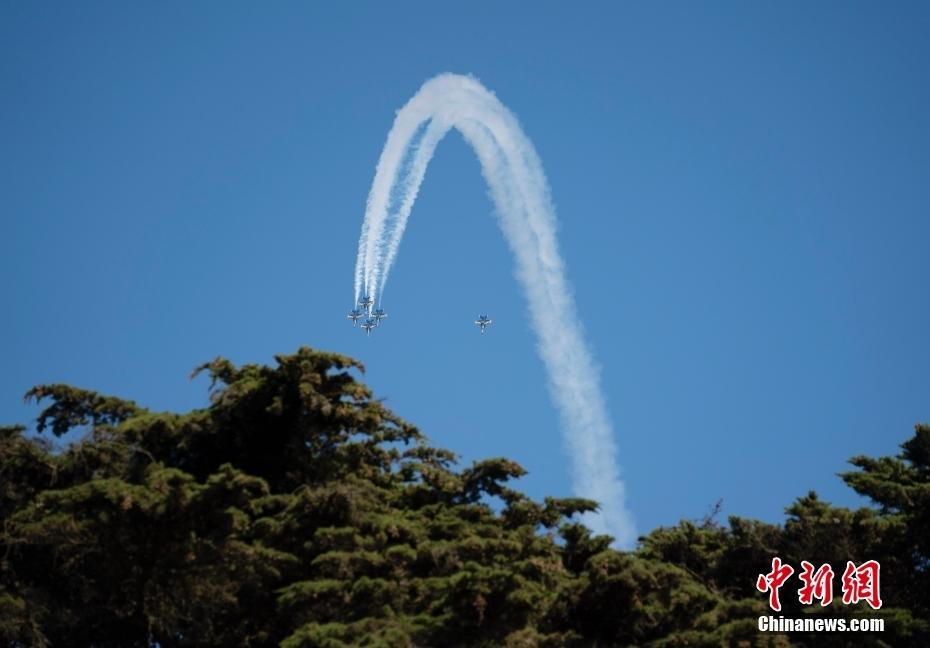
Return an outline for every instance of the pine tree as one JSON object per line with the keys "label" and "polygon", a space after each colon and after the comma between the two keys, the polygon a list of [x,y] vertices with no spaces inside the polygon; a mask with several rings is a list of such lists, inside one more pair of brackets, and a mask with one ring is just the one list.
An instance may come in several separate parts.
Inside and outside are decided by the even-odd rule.
{"label": "pine tree", "polygon": [[[784,527],[732,517],[725,528],[710,518],[652,531],[634,552],[613,551],[610,537],[594,535],[575,516],[596,509],[596,502],[577,498],[532,500],[509,485],[525,472],[516,462],[494,457],[459,469],[454,453],[432,447],[417,429],[383,406],[356,377],[364,368],[351,358],[304,348],[292,355],[278,356],[276,366],[236,365],[220,358],[197,368],[211,379],[209,406],[186,413],[152,412],[132,402],[64,385],[39,385],[26,396],[42,404],[35,436],[20,426],[0,427],[0,644],[8,646],[352,646],[624,646],[817,645],[840,637],[760,635],[755,620],[768,609],[753,582],[775,554],[794,561],[882,560],[890,633],[865,639],[876,645],[927,645],[930,428],[921,425],[898,458],[853,458],[857,470],[842,477],[879,506],[852,511],[833,507],[810,494],[791,505]],[[42,434],[60,435],[83,429],[81,439],[56,452]],[[836,608],[829,614],[861,614],[861,610]],[[822,613],[794,605],[796,615]]]}

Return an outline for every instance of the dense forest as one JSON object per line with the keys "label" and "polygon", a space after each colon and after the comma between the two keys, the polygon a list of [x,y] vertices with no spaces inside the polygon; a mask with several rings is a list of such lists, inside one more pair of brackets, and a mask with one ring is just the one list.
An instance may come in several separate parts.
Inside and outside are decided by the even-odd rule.
{"label": "dense forest", "polygon": [[[918,425],[898,457],[853,457],[844,481],[875,504],[856,510],[834,507],[810,492],[791,503],[783,525],[732,517],[725,522],[714,515],[649,532],[630,553],[610,549],[611,537],[593,535],[577,518],[597,503],[577,498],[530,499],[510,486],[525,471],[513,461],[496,457],[459,468],[452,452],[431,447],[416,428],[383,406],[357,377],[364,368],[349,357],[302,348],[295,354],[276,357],[276,366],[236,365],[220,358],[197,369],[211,377],[210,405],[188,413],[152,412],[129,401],[65,385],[36,386],[26,396],[42,405],[35,435],[19,425],[0,427],[0,642],[5,646],[441,646],[756,646],[827,645],[930,646],[930,426]],[[798,569],[802,561],[833,564],[837,593],[846,562],[880,561],[882,606],[878,611],[863,603],[800,606],[795,577],[781,589],[782,616],[884,617],[884,633],[760,633],[757,618],[774,613],[756,581],[776,557]],[[81,439],[57,451],[47,438],[81,430]]]}

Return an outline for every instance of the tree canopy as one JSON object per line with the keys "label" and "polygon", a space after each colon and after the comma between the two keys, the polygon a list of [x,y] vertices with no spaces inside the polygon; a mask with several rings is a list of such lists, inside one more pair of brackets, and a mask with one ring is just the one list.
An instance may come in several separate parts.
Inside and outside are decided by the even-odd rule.
{"label": "tree canopy", "polygon": [[[834,507],[810,493],[789,506],[782,526],[732,517],[724,527],[712,517],[652,531],[630,553],[610,549],[611,538],[592,534],[575,516],[596,509],[596,502],[577,498],[530,499],[510,486],[525,471],[507,458],[491,458],[460,469],[452,452],[431,447],[416,428],[386,408],[356,376],[363,368],[356,360],[303,347],[292,355],[276,356],[276,366],[236,365],[219,358],[196,369],[211,378],[209,406],[188,413],[152,412],[130,401],[64,385],[39,385],[26,395],[43,405],[35,435],[22,426],[0,427],[0,640],[6,646],[267,646],[303,647],[372,646],[722,646],[848,645],[843,635],[762,634],[755,620],[771,611],[754,581],[776,555],[791,564],[881,560],[884,606],[877,612],[863,605],[801,606],[793,595],[784,596],[785,615],[884,616],[886,632],[855,637],[865,644],[930,646],[930,426],[920,424],[897,458],[854,457],[844,481],[876,504],[856,511]],[[81,439],[56,452],[43,434],[60,435],[83,428]]]}

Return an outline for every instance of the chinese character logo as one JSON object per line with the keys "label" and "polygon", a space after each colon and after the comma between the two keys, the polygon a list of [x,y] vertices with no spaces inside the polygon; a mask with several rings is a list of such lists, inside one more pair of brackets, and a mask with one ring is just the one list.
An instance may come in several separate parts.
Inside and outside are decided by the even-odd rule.
{"label": "chinese character logo", "polygon": [[799,600],[802,605],[812,605],[814,599],[820,600],[822,606],[827,606],[833,601],[833,582],[834,574],[830,564],[823,564],[815,573],[813,564],[806,561],[801,561],[802,571],[799,576],[804,584],[798,591]]}
{"label": "chinese character logo", "polygon": [[[842,577],[842,600],[845,605],[852,605],[864,601],[877,611],[882,605],[880,593],[880,564],[873,559],[856,566],[852,561],[847,561],[847,565]],[[797,590],[799,603],[806,606],[812,605],[817,599],[824,608],[833,602],[833,588],[834,572],[830,564],[824,564],[815,570],[813,563],[801,560],[802,571],[798,574],[803,586]],[[771,565],[771,572],[764,574],[759,574],[756,583],[757,590],[769,594],[769,607],[779,613],[782,608],[778,591],[795,572],[794,568],[782,562],[779,557],[773,557]]]}
{"label": "chinese character logo", "polygon": [[756,586],[759,591],[764,593],[769,592],[769,604],[772,610],[777,611],[781,611],[781,603],[779,597],[779,589],[794,572],[794,570],[791,566],[782,564],[780,558],[774,557],[772,560],[772,570],[767,574],[760,574],[757,579]]}
{"label": "chinese character logo", "polygon": [[879,580],[880,564],[873,559],[864,563],[857,568],[853,562],[849,561],[842,577],[843,597],[843,602],[848,605],[864,600],[874,609],[879,609],[882,605]]}

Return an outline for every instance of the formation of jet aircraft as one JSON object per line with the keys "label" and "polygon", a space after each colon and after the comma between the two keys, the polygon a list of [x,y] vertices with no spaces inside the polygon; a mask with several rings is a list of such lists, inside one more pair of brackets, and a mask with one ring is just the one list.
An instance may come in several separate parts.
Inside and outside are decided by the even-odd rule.
{"label": "formation of jet aircraft", "polygon": [[[381,308],[371,310],[374,303],[373,297],[366,295],[358,300],[358,307],[353,309],[348,313],[347,318],[352,321],[353,326],[358,326],[358,321],[363,319],[361,327],[369,337],[372,331],[380,325],[382,321],[388,317],[387,313]],[[491,325],[492,321],[487,315],[480,315],[475,322],[479,327],[483,335],[487,327]]]}
{"label": "formation of jet aircraft", "polygon": [[387,318],[387,315],[383,309],[371,310],[374,303],[372,296],[366,295],[358,300],[358,308],[352,309],[346,317],[352,321],[355,326],[359,320],[363,320],[361,327],[369,337],[374,329],[378,327],[383,319]]}

